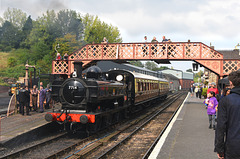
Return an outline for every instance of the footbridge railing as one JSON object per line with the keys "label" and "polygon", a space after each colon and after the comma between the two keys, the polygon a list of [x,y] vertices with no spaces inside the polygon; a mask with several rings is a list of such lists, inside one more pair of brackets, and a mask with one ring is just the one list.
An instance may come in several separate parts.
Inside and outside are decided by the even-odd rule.
{"label": "footbridge railing", "polygon": [[171,60],[192,60],[198,62],[198,63],[210,68],[213,71],[220,75],[228,72],[223,72],[223,55],[217,51],[206,45],[200,42],[158,42],[154,43],[118,43],[96,44],[88,44],[84,46],[77,51],[71,54],[68,58],[68,60],[64,60],[58,61],[54,60],[52,64],[52,74],[66,74],[70,75],[73,71],[73,62],[77,60],[83,61],[84,64],[90,63],[91,61],[110,60]]}

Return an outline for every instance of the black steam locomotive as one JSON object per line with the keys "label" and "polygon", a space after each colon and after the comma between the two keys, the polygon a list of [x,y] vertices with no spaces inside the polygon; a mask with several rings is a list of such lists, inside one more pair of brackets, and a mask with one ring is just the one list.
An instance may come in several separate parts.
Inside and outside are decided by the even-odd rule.
{"label": "black steam locomotive", "polygon": [[87,126],[89,130],[93,129],[94,131],[107,126],[113,123],[115,123],[129,116],[133,112],[145,106],[150,105],[152,101],[166,98],[169,91],[169,85],[167,80],[151,76],[124,70],[111,70],[105,73],[101,72],[100,68],[93,66],[88,69],[84,78],[82,76],[82,67],[81,62],[74,62],[74,72],[71,78],[64,80],[60,78],[55,79],[52,83],[52,97],[54,101],[62,103],[60,110],[46,114],[45,119],[48,121],[56,121],[62,123],[70,123],[72,128],[73,123]]}

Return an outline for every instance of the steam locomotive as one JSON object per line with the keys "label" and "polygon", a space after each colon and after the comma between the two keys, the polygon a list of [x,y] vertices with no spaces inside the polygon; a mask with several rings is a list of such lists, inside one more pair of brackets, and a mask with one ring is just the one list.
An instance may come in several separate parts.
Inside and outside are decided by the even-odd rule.
{"label": "steam locomotive", "polygon": [[48,113],[44,118],[48,121],[56,121],[62,124],[70,124],[70,128],[72,129],[73,125],[77,124],[85,127],[90,131],[95,131],[108,126],[121,120],[128,117],[134,112],[147,106],[151,105],[152,102],[160,99],[164,99],[167,97],[169,90],[169,84],[167,80],[147,75],[125,70],[111,70],[102,74],[100,67],[93,66],[88,69],[84,78],[82,76],[82,62],[74,62],[74,72],[71,78],[65,79],[57,78],[52,81],[52,99],[57,102],[61,103],[61,108]]}

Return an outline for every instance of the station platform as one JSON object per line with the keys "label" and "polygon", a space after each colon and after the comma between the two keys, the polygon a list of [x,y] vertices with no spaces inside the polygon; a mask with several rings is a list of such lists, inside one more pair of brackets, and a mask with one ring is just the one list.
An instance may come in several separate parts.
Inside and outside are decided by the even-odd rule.
{"label": "station platform", "polygon": [[200,99],[195,97],[191,97],[189,93],[184,102],[178,111],[175,117],[169,125],[167,129],[149,157],[149,159],[191,159],[195,158],[212,159],[216,158],[217,159],[217,155],[214,151],[214,144],[215,132],[213,129],[209,129],[209,125],[207,111],[203,103],[204,99]]}
{"label": "station platform", "polygon": [[13,139],[32,130],[47,124],[44,117],[46,113],[44,112],[45,113],[30,112],[31,116],[27,116],[27,115],[22,116],[21,114],[16,114],[8,117],[2,118],[1,117],[0,133],[0,146],[1,146]]}

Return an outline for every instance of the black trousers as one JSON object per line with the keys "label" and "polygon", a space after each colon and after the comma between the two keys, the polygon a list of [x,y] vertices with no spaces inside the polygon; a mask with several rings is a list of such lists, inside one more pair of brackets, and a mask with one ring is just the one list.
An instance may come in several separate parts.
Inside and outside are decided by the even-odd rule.
{"label": "black trousers", "polygon": [[29,106],[29,102],[24,103],[26,102],[20,102],[20,114],[24,115],[25,111],[24,110],[25,105],[26,107],[26,114],[29,115],[29,108],[30,110]]}
{"label": "black trousers", "polygon": [[24,115],[24,106],[27,104],[24,102],[20,102],[20,111],[19,109],[20,114]]}
{"label": "black trousers", "polygon": [[198,92],[198,95],[201,100],[201,96],[202,92]]}
{"label": "black trousers", "polygon": [[30,102],[27,102],[26,105],[26,114],[29,115],[30,107]]}

